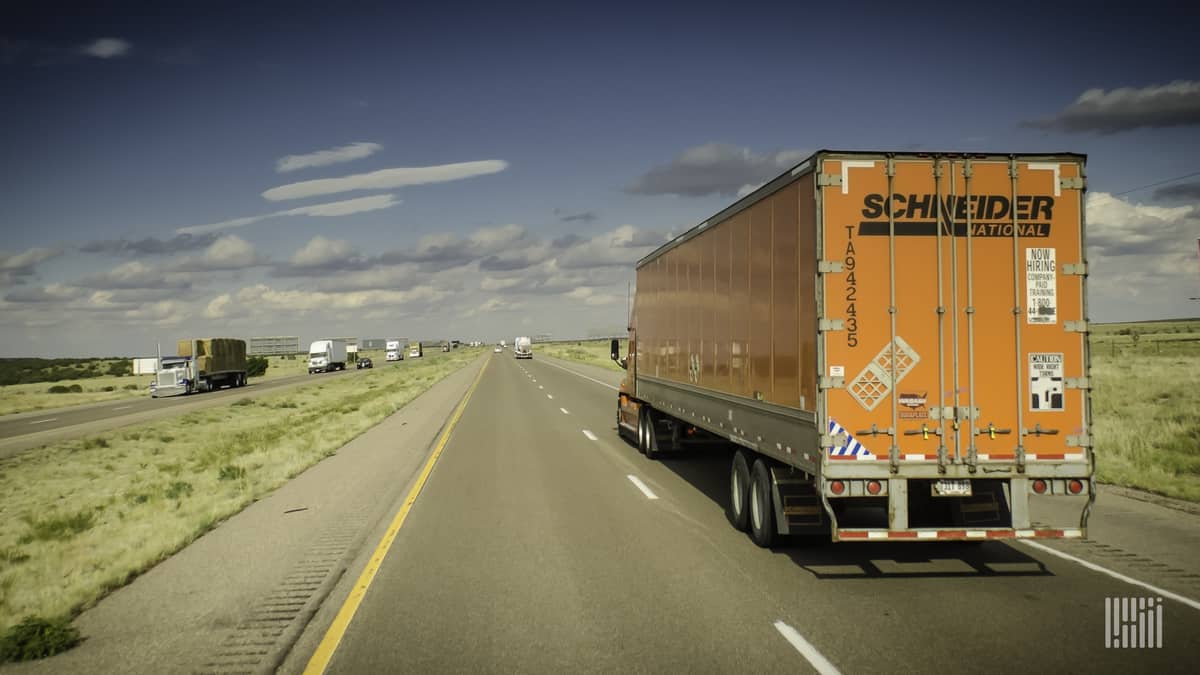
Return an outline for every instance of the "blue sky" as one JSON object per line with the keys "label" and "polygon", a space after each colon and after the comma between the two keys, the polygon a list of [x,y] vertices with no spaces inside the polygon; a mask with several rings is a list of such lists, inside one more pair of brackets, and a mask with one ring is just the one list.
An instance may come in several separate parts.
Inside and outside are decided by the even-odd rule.
{"label": "blue sky", "polygon": [[325,336],[502,337],[526,333],[579,334],[619,332],[625,321],[625,290],[637,258],[818,148],[1088,153],[1091,319],[1109,321],[1195,316],[1200,288],[1195,241],[1200,234],[1200,175],[1137,189],[1200,171],[1200,58],[1188,9],[1154,2],[1085,6],[846,3],[789,3],[576,7],[566,3],[459,3],[445,10],[421,3],[364,3],[336,11],[277,4],[106,3],[82,9],[47,2],[0,10],[0,217],[0,356],[153,353],[154,344],[196,334]]}

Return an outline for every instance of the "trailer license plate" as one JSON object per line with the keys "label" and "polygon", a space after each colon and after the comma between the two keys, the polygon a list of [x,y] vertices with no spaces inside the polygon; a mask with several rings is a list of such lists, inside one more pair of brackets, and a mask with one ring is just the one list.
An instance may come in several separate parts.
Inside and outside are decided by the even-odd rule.
{"label": "trailer license plate", "polygon": [[968,497],[972,495],[971,482],[967,479],[943,479],[935,481],[932,485],[932,496],[949,497]]}

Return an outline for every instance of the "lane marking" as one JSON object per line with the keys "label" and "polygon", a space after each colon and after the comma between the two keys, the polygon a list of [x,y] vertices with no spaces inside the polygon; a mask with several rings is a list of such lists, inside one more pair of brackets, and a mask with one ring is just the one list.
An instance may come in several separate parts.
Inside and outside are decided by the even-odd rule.
{"label": "lane marking", "polygon": [[1141,581],[1055,549],[1040,543],[1026,540],[1018,540],[1018,543],[1029,546],[1064,559],[1078,564],[1090,570],[1102,573],[1129,584],[1144,588],[1162,596],[1170,598],[1193,609],[1200,610],[1200,602]]}
{"label": "lane marking", "polygon": [[304,670],[304,675],[319,675],[324,673],[364,598],[369,587],[375,577],[417,498],[425,485],[449,438],[477,387],[490,361],[484,361],[483,367],[450,418],[443,433],[400,509],[396,514],[387,531],[376,548],[369,562],[357,580],[350,594],[341,607]]}
{"label": "lane marking", "polygon": [[547,398],[552,400],[553,398],[553,396],[549,394],[547,394]]}
{"label": "lane marking", "polygon": [[589,440],[596,441],[598,440],[598,437],[592,432],[590,430],[584,429],[582,432]]}
{"label": "lane marking", "polygon": [[112,408],[113,411],[117,411],[127,409],[133,407],[131,406],[119,406],[121,407],[116,407]]}
{"label": "lane marking", "polygon": [[799,632],[783,621],[775,621],[774,626],[777,630],[813,667],[819,673],[823,675],[841,675],[839,670],[822,655],[813,645],[803,638]]}
{"label": "lane marking", "polygon": [[564,414],[570,415],[568,414],[570,414],[568,410],[560,407],[560,411]]}
{"label": "lane marking", "polygon": [[552,363],[547,360],[543,360],[543,363],[562,370],[582,378],[604,386],[615,391],[619,391],[619,387],[611,385],[601,381],[582,374],[562,366]]}
{"label": "lane marking", "polygon": [[539,385],[539,390],[544,390],[544,386],[543,385]]}
{"label": "lane marking", "polygon": [[532,378],[532,382],[535,383],[537,382],[536,378]]}
{"label": "lane marking", "polygon": [[630,474],[626,476],[649,500],[657,500],[658,496],[635,475]]}
{"label": "lane marking", "polygon": [[30,425],[34,425],[39,424],[50,422],[57,421],[58,418],[49,418],[47,419],[38,420],[29,422]]}

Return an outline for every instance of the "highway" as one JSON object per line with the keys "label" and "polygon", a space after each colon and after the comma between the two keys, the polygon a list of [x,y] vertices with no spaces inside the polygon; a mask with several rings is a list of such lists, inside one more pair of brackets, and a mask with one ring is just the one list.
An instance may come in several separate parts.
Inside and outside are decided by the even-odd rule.
{"label": "highway", "polygon": [[[824,673],[969,672],[1191,672],[1200,647],[1195,516],[1146,524],[1145,531],[1179,529],[1161,560],[1138,568],[1136,551],[1094,564],[1093,547],[1137,546],[1136,507],[1117,498],[1098,504],[1093,531],[1110,531],[1122,544],[1090,541],[1076,545],[1007,543],[833,544],[822,538],[796,539],[774,549],[760,549],[725,520],[728,450],[698,451],[650,462],[615,433],[615,374],[539,359],[517,361],[507,352],[492,357],[394,540],[367,543],[383,561],[363,592],[361,569],[350,571],[330,598],[349,621],[331,621],[332,609],[319,614],[281,672],[399,672],[820,672]],[[1166,587],[1163,649],[1105,649],[1105,598],[1160,597]],[[1113,575],[1160,584],[1140,587]]]}
{"label": "highway", "polygon": [[[352,365],[348,370],[316,375],[304,374],[263,381],[251,381],[243,388],[228,388],[206,393],[158,398],[145,396],[70,407],[0,416],[0,458],[12,455],[30,448],[174,414],[227,404],[242,398],[251,398],[285,389],[317,383],[331,377],[351,376],[356,372]],[[380,364],[376,367],[393,367],[408,362],[404,361],[397,364]]]}

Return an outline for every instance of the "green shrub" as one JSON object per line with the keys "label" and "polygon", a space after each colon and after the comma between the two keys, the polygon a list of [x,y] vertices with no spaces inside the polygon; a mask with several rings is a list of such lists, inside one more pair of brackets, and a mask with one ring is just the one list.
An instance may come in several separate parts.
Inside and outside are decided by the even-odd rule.
{"label": "green shrub", "polygon": [[253,356],[248,358],[247,363],[247,377],[254,377],[264,375],[268,368],[269,362],[266,357]]}
{"label": "green shrub", "polygon": [[67,386],[63,385],[54,385],[48,388],[47,392],[51,394],[56,394],[69,393],[71,389]]}
{"label": "green shrub", "polygon": [[193,491],[193,486],[189,483],[181,481],[175,481],[169,485],[165,492],[165,496],[169,499],[179,499],[183,497],[190,496]]}
{"label": "green shrub", "polygon": [[140,389],[139,385],[135,384],[128,384],[123,387],[124,390],[131,390],[129,391]]}
{"label": "green shrub", "polygon": [[39,541],[66,540],[91,528],[95,521],[95,515],[93,511],[82,511],[73,515],[53,516],[45,519],[25,518],[30,528],[29,532],[21,539],[30,541],[39,540]]}
{"label": "green shrub", "polygon": [[246,473],[245,468],[234,465],[224,465],[219,470],[218,479],[222,481],[233,480],[238,480],[244,478]]}
{"label": "green shrub", "polygon": [[110,447],[108,440],[102,437],[95,437],[93,438],[88,438],[83,440],[82,445],[83,449],[88,450],[100,448],[106,448]]}
{"label": "green shrub", "polygon": [[128,360],[120,360],[110,363],[107,370],[107,374],[113,376],[122,376],[132,374],[132,362]]}
{"label": "green shrub", "polygon": [[0,549],[0,562],[10,565],[21,563],[29,560],[30,556],[15,548],[11,548],[7,549]]}
{"label": "green shrub", "polygon": [[243,398],[236,401],[231,405],[235,406],[245,406],[254,405],[253,399],[246,397],[248,398]]}
{"label": "green shrub", "polygon": [[65,618],[46,619],[34,616],[29,616],[8,630],[0,639],[0,662],[15,661],[25,661],[47,657],[70,649],[80,642],[80,632]]}
{"label": "green shrub", "polygon": [[107,385],[103,387],[102,386],[102,391],[109,392],[115,391],[116,387],[112,385]]}

